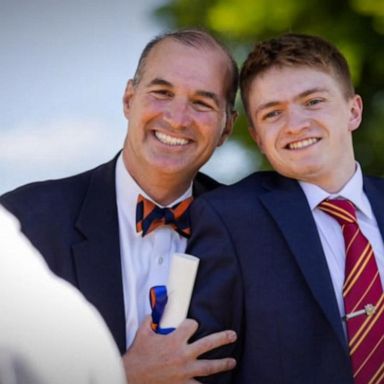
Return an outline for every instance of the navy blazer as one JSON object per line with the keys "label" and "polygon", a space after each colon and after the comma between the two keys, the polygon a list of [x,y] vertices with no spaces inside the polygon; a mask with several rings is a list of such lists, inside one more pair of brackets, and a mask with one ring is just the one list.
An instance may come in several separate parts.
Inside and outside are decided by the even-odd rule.
{"label": "navy blazer", "polygon": [[[354,384],[346,340],[328,267],[313,217],[304,194],[297,181],[283,177],[274,172],[259,172],[232,186],[220,188],[203,196],[195,201],[192,208],[192,218],[193,232],[186,252],[201,258],[189,316],[199,321],[198,337],[223,329],[234,329],[239,337],[237,344],[218,349],[206,355],[210,357],[221,357],[231,354],[239,360],[236,371],[206,378],[204,382],[216,383],[267,384]],[[384,179],[364,178],[364,187],[376,217],[381,233],[384,239]]]}
{"label": "navy blazer", "polygon": [[[115,186],[115,174],[116,156],[113,160],[87,172],[67,178],[34,183],[21,187],[0,197],[0,203],[19,219],[22,231],[45,258],[50,268],[58,275],[76,286],[90,302],[94,304],[104,318],[122,354],[126,349],[125,321],[121,267],[118,222]],[[197,196],[218,186],[217,182],[205,175],[198,173],[193,185],[193,195]]]}

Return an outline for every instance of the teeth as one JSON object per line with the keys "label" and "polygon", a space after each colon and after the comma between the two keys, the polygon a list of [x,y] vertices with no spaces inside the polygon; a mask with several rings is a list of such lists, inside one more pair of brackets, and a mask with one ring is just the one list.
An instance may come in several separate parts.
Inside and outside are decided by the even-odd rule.
{"label": "teeth", "polygon": [[289,149],[301,149],[309,146],[312,145],[318,141],[320,140],[316,138],[309,138],[311,139],[307,139],[299,141],[292,143],[291,142],[288,146]]}
{"label": "teeth", "polygon": [[178,138],[167,135],[161,132],[155,131],[155,135],[162,143],[173,146],[180,145],[184,145],[188,144],[188,140],[182,138]]}

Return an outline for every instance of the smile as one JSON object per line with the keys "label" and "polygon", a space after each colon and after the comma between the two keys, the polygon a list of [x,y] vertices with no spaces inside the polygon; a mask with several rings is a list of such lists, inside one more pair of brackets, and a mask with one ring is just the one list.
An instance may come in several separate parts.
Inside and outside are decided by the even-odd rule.
{"label": "smile", "polygon": [[287,149],[294,150],[306,148],[316,143],[321,140],[318,138],[310,138],[306,139],[290,143],[286,146]]}
{"label": "smile", "polygon": [[189,143],[190,142],[186,139],[182,138],[177,138],[158,131],[155,131],[155,135],[156,137],[161,143],[172,146],[185,145]]}

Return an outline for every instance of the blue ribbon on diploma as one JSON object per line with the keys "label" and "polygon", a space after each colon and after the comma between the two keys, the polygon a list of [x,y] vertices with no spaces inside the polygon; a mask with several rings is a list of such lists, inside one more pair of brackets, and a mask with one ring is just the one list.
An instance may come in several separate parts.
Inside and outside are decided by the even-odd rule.
{"label": "blue ribbon on diploma", "polygon": [[151,288],[149,294],[150,304],[152,311],[152,322],[151,327],[156,333],[165,335],[170,333],[176,329],[174,328],[160,328],[160,321],[167,303],[168,299],[166,286],[162,285],[160,286],[155,286]]}

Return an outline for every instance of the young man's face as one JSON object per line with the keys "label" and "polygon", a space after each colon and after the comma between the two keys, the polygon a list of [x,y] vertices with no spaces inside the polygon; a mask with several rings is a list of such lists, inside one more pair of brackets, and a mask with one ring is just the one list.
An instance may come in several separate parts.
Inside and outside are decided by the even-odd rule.
{"label": "young man's face", "polygon": [[131,81],[128,85],[124,97],[124,112],[129,121],[128,132],[124,148],[126,164],[130,172],[134,177],[138,174],[146,174],[148,169],[161,175],[169,175],[182,178],[193,177],[201,166],[208,160],[216,147],[221,144],[230,133],[232,128],[232,119],[226,118],[226,92],[228,84],[229,66],[225,54],[217,49],[203,48],[199,49],[184,45],[171,39],[166,39],[153,48],[147,57],[142,75],[138,84],[134,86]]}
{"label": "young man's face", "polygon": [[361,121],[362,105],[361,98],[357,95],[349,99],[344,96],[342,88],[335,77],[322,71],[304,66],[293,67],[271,68],[254,79],[249,90],[249,111],[252,123],[250,130],[251,134],[276,171],[286,176],[316,184],[325,189],[333,192],[341,188],[353,174],[355,169],[355,164],[351,132],[358,128]]}

